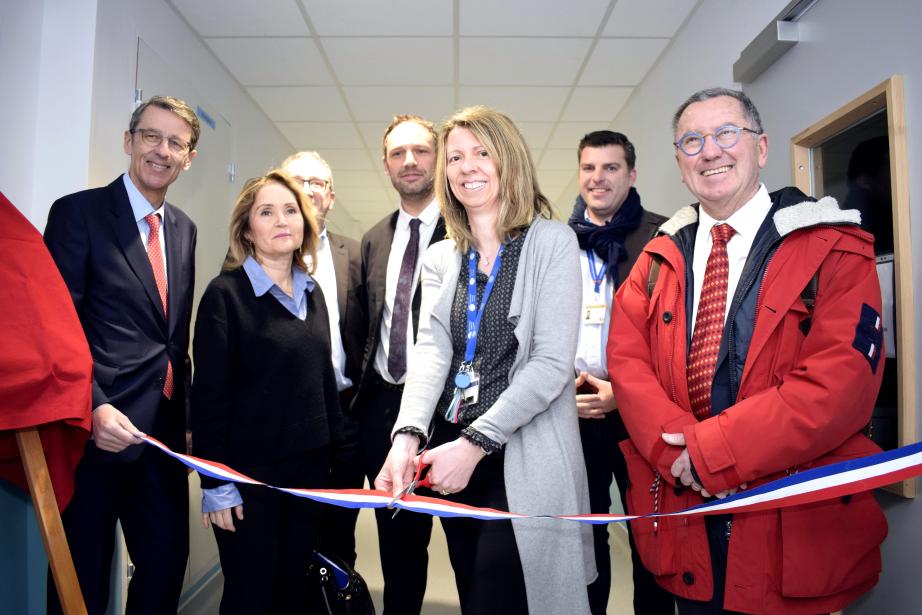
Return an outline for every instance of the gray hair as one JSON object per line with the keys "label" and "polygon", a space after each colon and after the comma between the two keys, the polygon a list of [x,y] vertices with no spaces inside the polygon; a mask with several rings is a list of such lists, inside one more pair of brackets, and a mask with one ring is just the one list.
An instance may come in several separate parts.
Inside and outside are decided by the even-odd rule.
{"label": "gray hair", "polygon": [[330,173],[330,189],[333,190],[333,176],[332,169],[328,162],[323,159],[317,151],[301,151],[287,157],[281,164],[279,168],[283,169],[287,169],[289,164],[298,160],[307,159],[315,160],[327,168]]}
{"label": "gray hair", "polygon": [[700,90],[694,93],[681,104],[673,117],[672,123],[673,133],[676,132],[681,117],[684,112],[691,104],[704,101],[715,98],[725,96],[733,98],[739,102],[747,120],[752,123],[754,130],[761,134],[763,130],[759,113],[757,109],[749,97],[742,91],[719,87]]}

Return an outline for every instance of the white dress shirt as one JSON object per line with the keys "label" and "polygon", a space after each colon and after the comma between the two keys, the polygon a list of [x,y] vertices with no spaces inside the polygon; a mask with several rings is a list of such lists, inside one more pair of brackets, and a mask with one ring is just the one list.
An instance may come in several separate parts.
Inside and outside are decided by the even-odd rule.
{"label": "white dress shirt", "polygon": [[[575,362],[575,371],[580,372],[585,371],[593,376],[607,381],[609,378],[607,370],[606,350],[609,329],[612,303],[613,285],[609,276],[605,275],[599,287],[599,292],[595,292],[595,284],[591,276],[588,251],[583,249],[580,253],[580,265],[582,280],[582,302],[580,314],[580,327]],[[608,265],[595,253],[594,256],[596,271],[607,271]]]}
{"label": "white dress shirt", "polygon": [[[346,390],[352,386],[352,381],[344,375],[346,359],[340,328],[340,307],[338,303],[337,285],[332,253],[326,228],[320,232],[320,242],[317,252],[317,263],[313,276],[322,289],[328,314],[332,349],[332,362],[338,391]],[[309,264],[309,259],[305,259],[305,264]]]}
{"label": "white dress shirt", "polygon": [[707,261],[712,247],[711,228],[718,223],[727,223],[736,231],[727,243],[727,253],[729,266],[727,296],[724,317],[726,319],[739,281],[757,232],[771,208],[772,204],[764,183],[752,198],[726,220],[718,221],[707,214],[703,208],[699,207],[699,222],[695,242],[693,262],[694,288],[692,322],[694,327]]}
{"label": "white dress shirt", "polygon": [[[409,221],[414,218],[406,212],[401,204],[387,264],[384,309],[380,326],[380,340],[375,359],[375,369],[384,380],[393,384],[403,384],[405,375],[398,381],[394,380],[388,371],[388,358],[391,322],[397,286],[404,253],[409,242],[410,234]],[[424,254],[432,237],[439,218],[438,203],[433,199],[420,214],[419,239],[419,249],[413,279],[411,298],[418,284]],[[407,320],[407,363],[408,365],[414,339],[412,315]]]}
{"label": "white dress shirt", "polygon": [[148,214],[155,213],[160,217],[159,242],[164,261],[164,278],[168,285],[168,277],[167,256],[165,238],[166,233],[165,216],[165,201],[161,203],[155,208],[140,192],[129,177],[128,173],[124,173],[122,177],[128,196],[134,218],[138,227],[140,238],[146,253],[148,248],[149,225],[145,218]]}

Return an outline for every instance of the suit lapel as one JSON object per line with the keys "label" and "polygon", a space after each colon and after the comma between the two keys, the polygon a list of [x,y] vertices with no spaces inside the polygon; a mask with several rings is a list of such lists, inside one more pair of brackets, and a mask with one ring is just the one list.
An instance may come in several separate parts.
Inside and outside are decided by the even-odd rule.
{"label": "suit lapel", "polygon": [[349,277],[349,259],[345,244],[341,241],[339,237],[328,232],[327,237],[330,246],[336,282],[337,292],[337,302],[341,315],[344,311],[347,298],[347,289],[350,282]]}
{"label": "suit lapel", "polygon": [[168,312],[167,319],[169,328],[168,333],[169,338],[173,334],[176,324],[179,319],[175,317],[180,304],[179,290],[184,286],[180,283],[182,264],[184,260],[186,247],[183,243],[177,220],[171,205],[165,203],[164,211],[165,219],[164,225],[167,230],[165,237],[167,265],[167,296]]}
{"label": "suit lapel", "polygon": [[164,318],[161,301],[152,270],[145,248],[141,242],[137,224],[134,218],[126,190],[120,177],[110,185],[110,211],[113,216],[113,222],[117,239],[130,267],[137,277],[149,299],[155,306],[155,312]]}

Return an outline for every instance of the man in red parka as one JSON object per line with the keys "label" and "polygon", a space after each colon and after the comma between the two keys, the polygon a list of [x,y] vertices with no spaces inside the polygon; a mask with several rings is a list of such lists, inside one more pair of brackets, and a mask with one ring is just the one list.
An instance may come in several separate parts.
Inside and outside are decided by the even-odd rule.
{"label": "man in red parka", "polygon": [[[768,143],[757,109],[743,92],[718,88],[697,92],[680,106],[673,120],[677,161],[683,181],[699,203],[679,210],[647,245],[616,297],[607,352],[612,387],[631,439],[623,443],[630,479],[628,504],[632,514],[675,511],[810,468],[879,451],[861,432],[869,420],[882,378],[881,298],[871,235],[859,229],[859,212],[841,209],[831,196],[815,201],[792,187],[769,193],[758,176],[767,159]],[[644,562],[660,584],[676,596],[681,615],[735,612],[759,614],[811,615],[839,610],[876,584],[881,568],[879,546],[887,532],[885,519],[871,492],[811,504],[755,513],[634,521],[634,537]]]}

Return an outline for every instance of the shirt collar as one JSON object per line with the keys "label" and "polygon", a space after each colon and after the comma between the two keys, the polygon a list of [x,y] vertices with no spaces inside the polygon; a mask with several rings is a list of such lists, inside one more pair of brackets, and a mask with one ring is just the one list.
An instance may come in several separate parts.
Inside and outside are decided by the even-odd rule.
{"label": "shirt collar", "polygon": [[[261,296],[270,291],[276,285],[251,254],[246,259],[243,264],[243,268],[252,286],[254,293],[257,297]],[[292,266],[292,289],[294,297],[299,297],[306,291],[310,293],[314,290],[315,283],[311,276],[299,268]]]}
{"label": "shirt collar", "polygon": [[[417,217],[421,222],[421,226],[429,227],[433,225],[437,222],[439,215],[439,209],[436,199],[433,199],[423,210]],[[403,227],[409,227],[409,223],[414,217],[405,211],[401,203],[397,223],[397,225]]]}
{"label": "shirt collar", "polygon": [[148,215],[152,213],[158,213],[163,220],[165,203],[161,203],[159,207],[155,209],[152,205],[140,192],[130,178],[129,173],[123,173],[123,183],[124,183],[135,220],[138,224]]}
{"label": "shirt collar", "polygon": [[723,221],[716,220],[708,214],[703,207],[699,207],[699,228],[709,233],[712,226],[720,222],[724,222],[733,227],[736,235],[743,237],[754,238],[771,207],[771,199],[763,183],[761,184],[755,195],[727,219]]}

